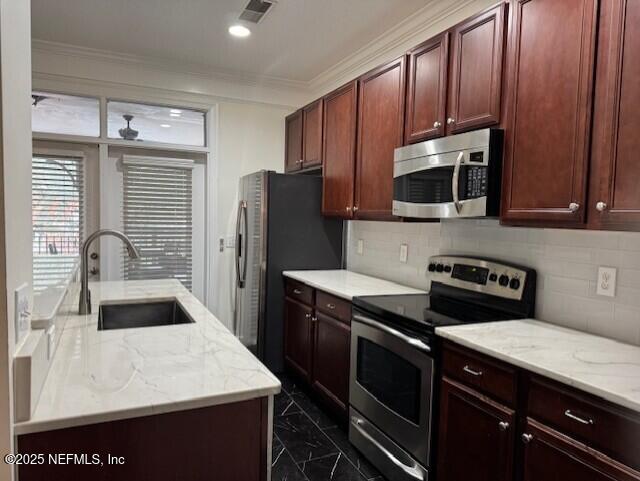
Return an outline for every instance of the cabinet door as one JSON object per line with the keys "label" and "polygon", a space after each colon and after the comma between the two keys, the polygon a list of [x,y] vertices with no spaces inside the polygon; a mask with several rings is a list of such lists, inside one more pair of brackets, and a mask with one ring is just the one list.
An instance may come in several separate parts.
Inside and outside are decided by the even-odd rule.
{"label": "cabinet door", "polygon": [[285,301],[284,357],[288,366],[304,379],[309,380],[311,369],[311,327],[312,309],[300,303],[287,298]]}
{"label": "cabinet door", "polygon": [[357,158],[356,177],[356,217],[366,219],[392,219],[393,171],[394,150],[403,144],[405,73],[405,61],[403,57],[362,76],[359,81]]}
{"label": "cabinet door", "polygon": [[405,126],[405,144],[412,143],[445,135],[447,87],[448,55],[449,33],[447,32],[422,44],[409,52],[407,57],[408,69]]}
{"label": "cabinet door", "polygon": [[314,327],[313,344],[313,363],[312,386],[328,401],[333,404],[336,410],[346,416],[347,412],[349,392],[350,350],[350,326],[342,321],[333,318],[316,311],[316,316],[313,321]]}
{"label": "cabinet door", "polygon": [[581,226],[585,219],[585,202],[590,120],[591,120],[597,0],[516,0],[512,5],[512,24],[509,42],[509,89],[508,111],[509,119],[505,137],[506,145],[503,177],[502,222],[511,223]]}
{"label": "cabinet door", "polygon": [[528,420],[522,438],[524,445],[523,481],[545,481],[568,480],[593,481],[640,481],[640,473],[620,464],[553,430],[532,420]]}
{"label": "cabinet door", "polygon": [[320,99],[302,109],[303,115],[303,152],[302,157],[303,161],[302,168],[317,166],[322,164],[322,133],[323,111],[323,100]]}
{"label": "cabinet door", "polygon": [[452,36],[452,76],[449,91],[449,101],[447,123],[447,133],[455,133],[492,125],[499,123],[501,102],[503,61],[505,12],[506,8],[504,3],[455,27]]}
{"label": "cabinet door", "polygon": [[302,145],[303,123],[303,118],[302,111],[300,110],[286,117],[285,122],[285,171],[290,172],[298,170],[302,168]]}
{"label": "cabinet door", "polygon": [[354,198],[357,110],[357,82],[354,81],[327,95],[324,99],[324,140],[323,191],[322,214],[329,216],[339,216],[347,219],[352,217]]}
{"label": "cabinet door", "polygon": [[590,227],[640,230],[640,190],[637,185],[640,174],[640,162],[638,158],[640,150],[640,74],[640,62],[637,55],[640,50],[640,3],[632,0],[609,0],[602,3],[599,30],[599,45],[594,114],[594,129],[591,183],[588,214]]}
{"label": "cabinet door", "polygon": [[513,410],[492,401],[478,393],[444,377],[442,383],[438,453],[438,479],[442,481],[511,481],[513,477],[513,452],[515,444],[515,416]]}

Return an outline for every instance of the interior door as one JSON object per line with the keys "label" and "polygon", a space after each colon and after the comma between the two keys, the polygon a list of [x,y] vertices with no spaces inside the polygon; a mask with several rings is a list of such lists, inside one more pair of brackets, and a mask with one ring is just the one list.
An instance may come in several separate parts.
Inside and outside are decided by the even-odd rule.
{"label": "interior door", "polygon": [[598,0],[518,0],[512,3],[511,35],[509,41],[509,78],[508,123],[505,133],[505,157],[503,174],[502,221],[506,223],[582,226],[585,219],[586,186],[589,149]]}
{"label": "interior door", "polygon": [[450,34],[446,32],[426,42],[407,53],[408,70],[405,123],[405,144],[412,143],[445,135],[447,88],[447,80],[449,40]]}
{"label": "interior door", "polygon": [[610,0],[603,3],[601,8],[598,44],[598,64],[596,72],[596,91],[595,98],[591,184],[588,211],[590,227],[600,228],[640,230],[640,190],[637,185],[640,174],[640,164],[638,157],[640,150],[640,108],[640,63],[637,57],[640,50],[640,2],[624,0]]}

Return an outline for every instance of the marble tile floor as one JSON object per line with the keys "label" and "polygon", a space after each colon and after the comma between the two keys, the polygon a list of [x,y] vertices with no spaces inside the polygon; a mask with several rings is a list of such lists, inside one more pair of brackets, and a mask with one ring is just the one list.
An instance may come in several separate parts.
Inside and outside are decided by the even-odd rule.
{"label": "marble tile floor", "polygon": [[281,393],[276,396],[274,404],[274,432],[272,462],[272,481],[385,481],[378,471],[360,455],[358,451],[349,443],[347,433],[305,393],[299,389],[289,376],[285,374],[280,376],[283,388]]}

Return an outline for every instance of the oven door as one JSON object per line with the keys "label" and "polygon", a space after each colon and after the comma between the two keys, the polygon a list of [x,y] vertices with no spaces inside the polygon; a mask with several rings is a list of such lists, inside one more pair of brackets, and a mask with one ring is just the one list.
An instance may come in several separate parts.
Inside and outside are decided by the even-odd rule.
{"label": "oven door", "polygon": [[428,468],[429,464],[434,365],[434,361],[430,354],[430,347],[425,342],[390,327],[366,316],[358,311],[354,311],[351,336],[350,405],[387,436],[414,457],[419,463]]}
{"label": "oven door", "polygon": [[[425,155],[394,161],[394,172],[393,214],[397,216],[419,218],[483,217],[487,215],[488,169],[488,152],[478,149]],[[402,149],[415,147],[411,146]]]}

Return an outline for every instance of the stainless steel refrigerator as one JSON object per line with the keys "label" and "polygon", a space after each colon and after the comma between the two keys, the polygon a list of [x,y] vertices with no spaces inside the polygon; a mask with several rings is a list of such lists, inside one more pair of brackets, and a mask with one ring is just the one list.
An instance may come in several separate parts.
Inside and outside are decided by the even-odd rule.
{"label": "stainless steel refrigerator", "polygon": [[313,269],[338,269],[342,267],[343,251],[343,223],[341,219],[327,218],[321,216],[322,178],[317,176],[279,174],[269,171],[262,171],[240,178],[235,248],[235,303],[233,323],[235,334],[273,373],[283,371],[284,322],[284,280],[281,273],[286,270]]}

